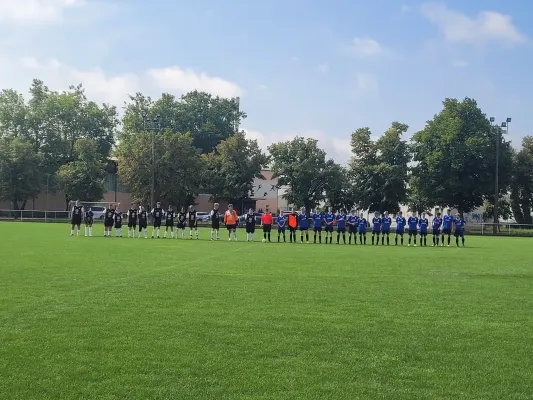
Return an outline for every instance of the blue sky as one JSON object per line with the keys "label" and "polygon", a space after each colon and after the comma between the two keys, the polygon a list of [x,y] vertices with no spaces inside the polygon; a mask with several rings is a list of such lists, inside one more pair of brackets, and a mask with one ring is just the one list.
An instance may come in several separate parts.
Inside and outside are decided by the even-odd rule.
{"label": "blue sky", "polygon": [[410,124],[409,137],[439,110],[444,97],[474,97],[484,112],[500,121],[511,116],[510,137],[518,147],[521,137],[530,133],[527,111],[532,109],[533,75],[532,29],[527,19],[533,10],[533,2],[516,1],[504,6],[502,1],[482,1],[412,2],[385,0],[378,2],[335,1],[271,0],[267,2],[196,0],[108,1],[74,0],[0,0],[0,88],[12,87],[26,92],[33,77],[41,78],[53,89],[65,89],[70,84],[84,83],[91,98],[120,105],[129,93],[140,91],[156,97],[163,91],[180,94],[193,89],[204,90],[224,96],[240,95],[242,107],[249,115],[242,127],[263,146],[298,135],[317,138],[330,155],[341,163],[349,159],[349,136],[355,128],[369,126],[377,137],[394,119]]}

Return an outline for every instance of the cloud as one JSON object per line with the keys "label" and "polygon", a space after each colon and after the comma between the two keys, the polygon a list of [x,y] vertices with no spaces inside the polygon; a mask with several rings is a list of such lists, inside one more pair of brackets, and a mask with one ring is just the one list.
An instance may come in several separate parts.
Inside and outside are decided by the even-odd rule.
{"label": "cloud", "polygon": [[324,132],[320,131],[290,132],[281,133],[269,132],[268,134],[255,130],[244,129],[245,133],[248,138],[257,140],[258,144],[266,153],[267,147],[273,143],[292,140],[297,136],[316,139],[318,140],[318,145],[327,152],[327,156],[335,160],[335,162],[342,164],[346,164],[351,156],[350,137],[340,138],[333,137]]}
{"label": "cloud", "polygon": [[377,76],[373,74],[361,73],[357,73],[355,77],[355,82],[357,94],[373,95],[377,95],[379,91],[379,84]]}
{"label": "cloud", "polygon": [[452,66],[456,68],[467,68],[469,65],[470,67],[470,62],[463,60],[455,60],[453,61],[452,62]]}
{"label": "cloud", "polygon": [[368,58],[380,55],[384,53],[384,49],[379,42],[371,38],[367,37],[355,37],[349,45],[344,46],[344,53],[350,57],[359,58]]}
{"label": "cloud", "polygon": [[83,6],[86,2],[83,0],[0,0],[0,22],[7,22],[15,24],[28,24],[45,23],[61,21],[66,10],[71,8]]}
{"label": "cloud", "polygon": [[457,11],[447,8],[445,5],[436,3],[426,3],[421,6],[421,11],[424,17],[439,28],[447,41],[454,43],[479,44],[486,44],[490,42],[497,42],[504,46],[509,47],[522,44],[527,41],[527,37],[518,30],[514,25],[511,16],[492,11],[482,11],[472,18]]}
{"label": "cloud", "polygon": [[322,64],[318,66],[318,70],[322,73],[327,73],[329,70],[329,66],[326,64]]}
{"label": "cloud", "polygon": [[264,84],[260,84],[258,87],[258,90],[263,91],[267,90],[268,88],[268,86]]}

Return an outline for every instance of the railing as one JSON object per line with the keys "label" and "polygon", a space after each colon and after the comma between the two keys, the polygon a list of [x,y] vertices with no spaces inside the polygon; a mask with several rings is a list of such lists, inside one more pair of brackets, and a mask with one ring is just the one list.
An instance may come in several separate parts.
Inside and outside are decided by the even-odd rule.
{"label": "railing", "polygon": [[466,233],[472,234],[476,234],[486,236],[518,236],[533,237],[533,225],[529,224],[503,223],[501,221],[499,224],[489,223],[479,223],[467,225],[465,228]]}

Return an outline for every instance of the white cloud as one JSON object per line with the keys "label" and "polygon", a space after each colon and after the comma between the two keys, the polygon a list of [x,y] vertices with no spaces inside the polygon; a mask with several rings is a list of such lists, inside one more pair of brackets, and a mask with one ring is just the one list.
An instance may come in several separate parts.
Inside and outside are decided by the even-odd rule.
{"label": "white cloud", "polygon": [[463,60],[455,60],[453,61],[452,62],[452,66],[456,68],[467,68],[469,65],[470,67],[470,62]]}
{"label": "white cloud", "polygon": [[8,22],[16,24],[30,24],[52,22],[61,21],[64,12],[68,9],[81,6],[85,4],[85,0],[0,0],[0,21]]}
{"label": "white cloud", "polygon": [[379,83],[376,75],[372,74],[362,73],[357,73],[355,77],[356,88],[357,94],[373,95],[377,95],[379,90]]}
{"label": "white cloud", "polygon": [[521,44],[527,41],[527,37],[518,30],[514,25],[511,16],[492,11],[483,11],[479,13],[474,17],[470,17],[457,11],[447,8],[445,5],[436,3],[426,3],[421,6],[421,10],[424,17],[439,28],[447,41],[454,43],[481,44],[486,44],[489,42],[498,42],[505,46],[513,46]]}
{"label": "white cloud", "polygon": [[270,132],[267,134],[254,130],[244,129],[245,133],[248,138],[257,140],[260,147],[265,151],[270,144],[282,141],[287,141],[291,140],[297,136],[316,139],[318,140],[318,145],[326,151],[328,157],[333,158],[338,163],[343,164],[347,163],[351,156],[350,138],[336,138],[323,132],[319,131],[291,132],[280,133]]}
{"label": "white cloud", "polygon": [[352,57],[359,58],[367,58],[376,56],[380,55],[384,53],[384,49],[379,42],[371,38],[367,37],[355,37],[349,45],[345,46],[344,52],[348,55]]}
{"label": "white cloud", "polygon": [[318,66],[318,70],[322,73],[327,73],[329,70],[329,66],[326,64],[322,64]]}

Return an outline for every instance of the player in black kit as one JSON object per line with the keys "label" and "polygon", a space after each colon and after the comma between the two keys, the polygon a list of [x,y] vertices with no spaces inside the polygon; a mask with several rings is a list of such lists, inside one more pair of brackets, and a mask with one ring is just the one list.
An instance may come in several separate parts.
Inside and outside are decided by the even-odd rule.
{"label": "player in black kit", "polygon": [[115,210],[113,205],[109,204],[108,208],[106,208],[104,215],[104,236],[110,237],[111,233],[114,223]]}
{"label": "player in black kit", "polygon": [[[185,237],[185,231],[186,227],[187,215],[185,208],[186,207],[181,207],[181,209],[177,216],[178,221],[177,224],[177,230],[181,230],[182,235],[181,236],[183,240]],[[176,238],[178,238],[178,231],[176,231]]]}
{"label": "player in black kit", "polygon": [[83,210],[83,206],[80,205],[80,204],[78,199],[72,209],[71,224],[71,232],[70,236],[73,236],[74,234],[75,227],[77,227],[77,236],[81,235],[80,234],[80,227],[82,220]]}
{"label": "player in black kit", "polygon": [[250,208],[248,212],[245,217],[245,221],[246,237],[247,237],[246,241],[254,241],[256,218],[254,214],[253,209]]}
{"label": "player in black kit", "polygon": [[193,230],[195,231],[195,235],[197,240],[199,239],[197,225],[197,220],[196,211],[192,205],[189,205],[189,210],[187,214],[188,224],[189,228],[190,238],[191,240],[193,237]]}
{"label": "player in black kit", "polygon": [[215,232],[216,234],[216,240],[220,240],[220,218],[219,207],[219,203],[214,203],[214,207],[210,214],[211,226],[212,226],[211,235],[211,241],[215,240]]}
{"label": "player in black kit", "polygon": [[121,212],[117,210],[116,209],[114,218],[115,226],[116,237],[122,237],[122,221],[123,217]]}
{"label": "player in black kit", "polygon": [[138,238],[142,237],[141,236],[141,232],[144,232],[144,237],[146,240],[147,236],[147,224],[148,214],[146,210],[145,210],[143,206],[140,206],[139,209],[138,215],[139,229],[139,233]]}
{"label": "player in black kit", "polygon": [[173,210],[171,205],[169,205],[168,209],[165,214],[166,220],[166,222],[164,236],[162,237],[166,238],[167,237],[167,233],[170,227],[171,234],[171,238],[174,238],[174,221],[175,213]]}
{"label": "player in black kit", "polygon": [[94,219],[94,215],[90,206],[87,211],[85,211],[84,221],[85,223],[85,236],[91,236],[92,238],[92,227]]}
{"label": "player in black kit", "polygon": [[160,238],[160,229],[163,215],[163,211],[161,207],[161,203],[157,202],[155,207],[151,212],[153,220],[153,228],[151,237],[154,238],[154,234],[157,229],[157,238]]}
{"label": "player in black kit", "polygon": [[138,212],[138,208],[135,205],[135,203],[131,203],[131,206],[127,213],[128,223],[128,238],[133,237],[134,239],[137,225]]}

